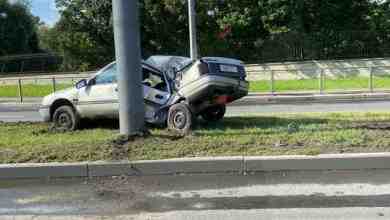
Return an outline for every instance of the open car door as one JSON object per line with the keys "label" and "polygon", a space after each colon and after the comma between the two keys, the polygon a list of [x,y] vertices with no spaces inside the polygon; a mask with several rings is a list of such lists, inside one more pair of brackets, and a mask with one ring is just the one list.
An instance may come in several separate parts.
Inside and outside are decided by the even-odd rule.
{"label": "open car door", "polygon": [[171,90],[168,82],[164,74],[154,69],[144,65],[142,69],[143,73],[143,80],[142,82],[144,91],[145,107],[145,118],[147,122],[152,122],[157,121],[156,114],[162,106],[166,105],[171,97]]}

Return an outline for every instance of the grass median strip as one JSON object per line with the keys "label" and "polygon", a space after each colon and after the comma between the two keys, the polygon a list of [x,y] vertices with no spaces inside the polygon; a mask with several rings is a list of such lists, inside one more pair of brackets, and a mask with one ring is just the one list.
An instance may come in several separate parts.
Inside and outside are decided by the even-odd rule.
{"label": "grass median strip", "polygon": [[214,124],[200,123],[192,136],[180,137],[173,135],[164,129],[152,128],[150,137],[137,139],[120,147],[113,141],[117,139],[117,131],[111,122],[99,127],[86,128],[82,130],[70,133],[49,133],[47,124],[41,123],[0,123],[0,163],[51,162],[67,162],[124,159],[137,160],[164,159],[182,157],[211,156],[229,156],[248,155],[252,156],[267,155],[314,155],[322,153],[379,152],[390,150],[390,113],[334,113],[332,114],[304,114],[282,115],[267,115],[227,118],[222,122]]}
{"label": "grass median strip", "polygon": [[[43,97],[53,92],[53,86],[51,85],[42,85],[28,84],[24,84],[26,85],[22,85],[22,92],[23,96],[28,97]],[[0,97],[18,97],[19,95],[19,89],[17,85],[1,85],[0,88]],[[59,84],[57,85],[56,86],[56,91],[72,87],[72,85],[66,84]]]}
{"label": "grass median strip", "polygon": [[[325,79],[324,85],[324,89],[329,91],[336,90],[369,90],[369,77],[350,77],[349,78]],[[319,91],[319,79],[298,79],[296,80],[276,80],[274,86],[275,84],[275,91],[279,92],[298,91]],[[270,81],[266,80],[261,81],[254,81],[250,83],[250,92],[270,92]],[[373,80],[373,86],[377,89],[390,89],[390,77],[375,77]]]}

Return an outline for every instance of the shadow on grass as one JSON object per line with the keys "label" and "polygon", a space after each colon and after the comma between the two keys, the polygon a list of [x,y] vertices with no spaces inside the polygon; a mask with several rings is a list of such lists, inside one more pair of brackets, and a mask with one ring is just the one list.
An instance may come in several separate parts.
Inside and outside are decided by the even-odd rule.
{"label": "shadow on grass", "polygon": [[[197,124],[196,129],[209,130],[245,129],[251,128],[255,128],[266,129],[278,127],[284,127],[288,126],[292,124],[303,125],[317,125],[329,123],[329,119],[313,118],[294,118],[272,117],[259,116],[257,117],[243,117],[232,117],[226,118],[221,121],[217,122],[209,122],[199,119]],[[81,130],[96,129],[96,128],[109,129],[119,129],[119,120],[103,119],[98,119],[94,120],[88,119],[83,119],[81,123]],[[162,126],[155,125],[151,124],[147,124],[147,128],[162,128]]]}
{"label": "shadow on grass", "polygon": [[80,130],[102,129],[117,130],[119,129],[119,122],[118,120],[108,119],[82,119],[81,123]]}
{"label": "shadow on grass", "polygon": [[[226,118],[222,121],[218,122],[209,122],[199,119],[194,131],[207,131],[205,132],[215,131],[215,134],[206,133],[199,132],[195,134],[198,136],[220,135],[228,130],[230,130],[229,134],[238,134],[247,135],[246,129],[259,129],[263,130],[272,129],[297,129],[301,126],[314,126],[314,127],[326,124],[330,121],[328,119],[314,118],[294,118],[272,117],[259,116],[257,117],[232,117]],[[101,119],[92,120],[86,119],[82,121],[81,130],[102,129],[119,130],[119,120]],[[182,138],[175,134],[167,132],[166,134],[156,134],[155,136],[163,139],[176,140]],[[147,124],[147,127],[151,129],[165,129],[160,126]]]}

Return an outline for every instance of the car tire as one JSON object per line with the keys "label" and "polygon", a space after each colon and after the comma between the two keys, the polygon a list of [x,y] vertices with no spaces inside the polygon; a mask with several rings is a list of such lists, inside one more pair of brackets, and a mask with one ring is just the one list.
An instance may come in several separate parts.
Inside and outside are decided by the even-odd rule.
{"label": "car tire", "polygon": [[184,103],[180,103],[173,105],[169,110],[168,115],[167,126],[168,124],[168,129],[181,135],[187,135],[191,133],[192,128],[194,121],[193,115],[189,107]]}
{"label": "car tire", "polygon": [[216,122],[221,120],[224,118],[226,111],[226,106],[224,105],[218,105],[207,108],[205,111],[204,110],[201,114],[202,118],[206,121],[212,122]]}
{"label": "car tire", "polygon": [[53,122],[53,127],[51,127],[57,131],[67,132],[65,131],[72,131],[76,130],[79,126],[80,122],[80,118],[79,117],[71,106],[65,105],[66,106],[61,106],[55,110],[53,116],[52,120]]}

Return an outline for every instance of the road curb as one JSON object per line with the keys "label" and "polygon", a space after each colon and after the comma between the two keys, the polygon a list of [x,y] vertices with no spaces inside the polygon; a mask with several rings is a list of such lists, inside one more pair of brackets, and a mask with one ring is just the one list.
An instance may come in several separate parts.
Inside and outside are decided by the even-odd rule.
{"label": "road curb", "polygon": [[173,159],[168,160],[146,161],[139,161],[133,162],[133,168],[137,173],[139,175],[159,175],[181,173],[244,173],[244,157],[239,156],[237,157],[227,157],[205,158],[195,158]]}
{"label": "road curb", "polygon": [[390,169],[390,153],[372,153],[370,154],[333,154],[314,156],[289,156],[267,157],[245,157],[246,172],[269,171],[282,171],[317,170],[353,170],[376,169]]}
{"label": "road curb", "polygon": [[123,175],[132,176],[137,174],[133,168],[132,163],[128,161],[114,162],[109,162],[99,161],[101,162],[96,162],[88,163],[88,173],[87,177],[94,177],[115,176],[119,176]]}
{"label": "road curb", "polygon": [[390,153],[370,153],[368,154],[333,154],[314,156],[292,156],[250,157],[239,156],[233,157],[190,158],[147,161],[98,162],[68,163],[28,164],[8,164],[0,165],[0,179],[18,179],[22,178],[27,179],[41,178],[90,177],[118,176],[122,175],[135,176],[161,175],[184,174],[209,174],[226,173],[241,174],[255,172],[290,171],[335,170],[354,170],[377,169],[390,169]]}
{"label": "road curb", "polygon": [[375,101],[390,101],[390,93],[384,94],[350,94],[328,95],[308,95],[298,96],[282,95],[274,96],[254,95],[250,95],[239,100],[231,104],[236,106],[253,105],[279,104],[286,104],[309,103],[339,103],[352,102]]}
{"label": "road curb", "polygon": [[46,178],[51,177],[55,178],[72,177],[88,177],[88,169],[86,163],[47,163],[45,164],[8,164],[0,165],[0,179],[13,179],[24,178],[28,179],[39,178]]}

